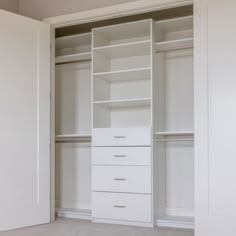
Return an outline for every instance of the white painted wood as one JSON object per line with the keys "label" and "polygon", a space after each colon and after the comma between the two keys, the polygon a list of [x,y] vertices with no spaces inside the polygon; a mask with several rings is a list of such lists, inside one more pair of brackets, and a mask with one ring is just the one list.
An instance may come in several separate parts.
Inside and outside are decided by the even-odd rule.
{"label": "white painted wood", "polygon": [[151,148],[149,147],[94,147],[92,150],[92,164],[95,165],[103,165],[122,166],[150,166],[151,164]]}
{"label": "white painted wood", "polygon": [[58,217],[74,219],[85,220],[91,220],[92,218],[91,214],[91,210],[85,210],[81,209],[79,210],[73,209],[69,209],[63,208],[61,209],[57,209],[56,212]]}
{"label": "white painted wood", "polygon": [[155,44],[156,51],[159,52],[169,51],[183,49],[189,48],[193,48],[193,38],[186,38],[184,39],[170,40],[162,42],[159,42]]}
{"label": "white painted wood", "polygon": [[139,194],[133,194],[111,193],[103,193],[93,192],[93,217],[102,219],[121,220],[141,222],[150,222],[150,224],[152,220],[151,215],[151,195]]}
{"label": "white painted wood", "polygon": [[[236,210],[236,186],[234,180],[236,176],[235,167],[235,128],[236,113],[232,105],[236,98],[236,85],[235,81],[236,69],[234,62],[236,46],[235,44],[236,36],[235,31],[231,29],[232,24],[235,20],[235,14],[236,2],[232,0],[221,1],[215,0],[202,0],[196,2],[195,10],[196,12],[195,29],[196,41],[195,45],[196,49],[195,66],[196,70],[195,91],[195,126],[196,132],[195,173],[196,225],[196,236],[216,235],[214,236],[227,235],[232,236],[236,234],[235,214]],[[222,27],[220,29],[216,27],[219,23]]]}
{"label": "white painted wood", "polygon": [[90,61],[91,59],[91,52],[86,52],[82,53],[72,54],[69,55],[57,56],[55,62],[57,63],[55,64],[70,63],[84,61]]}
{"label": "white painted wood", "polygon": [[92,142],[92,146],[96,147],[97,146],[150,146],[151,144],[151,131],[150,127],[138,127],[134,128],[117,128],[97,129],[93,129],[92,134],[93,138]]}
{"label": "white painted wood", "polygon": [[54,222],[56,217],[55,212],[55,161],[55,30],[51,25],[51,53],[50,57],[51,61],[50,80],[50,90],[51,88],[50,95],[50,119],[51,123],[50,128],[50,135],[51,139],[50,148],[51,153],[50,164],[50,171],[51,171],[50,175],[51,179],[50,192],[50,197],[51,203],[50,201],[51,213],[51,222]]}
{"label": "white painted wood", "polygon": [[44,23],[35,21],[31,19],[0,10],[0,29],[1,33],[0,42],[0,63],[1,65],[0,88],[1,99],[0,104],[1,120],[0,127],[1,131],[0,138],[1,146],[0,157],[0,184],[1,188],[0,193],[1,198],[0,205],[0,231],[48,223],[50,222],[50,29],[49,25]]}
{"label": "white painted wood", "polygon": [[127,3],[96,9],[81,12],[60,16],[44,19],[44,21],[49,23],[53,25],[57,28],[59,27],[72,25],[85,23],[97,21],[105,19],[109,19],[114,17],[118,17],[136,14],[139,13],[147,12],[176,7],[190,5],[194,2],[191,0],[138,0],[138,1]]}
{"label": "white painted wood", "polygon": [[123,193],[140,193],[151,194],[151,171],[149,166],[93,166],[92,169],[93,174],[92,179],[92,190],[95,191],[120,192]]}
{"label": "white painted wood", "polygon": [[150,105],[151,98],[147,97],[149,98],[135,99],[124,99],[116,100],[98,101],[94,102],[94,105],[105,106],[110,107],[108,108],[115,107],[133,107],[146,106]]}
{"label": "white painted wood", "polygon": [[149,222],[142,222],[134,221],[120,220],[104,219],[96,218],[94,218],[92,219],[94,223],[99,223],[117,225],[124,225],[131,226],[142,227],[146,227],[153,228],[154,226],[154,224]]}
{"label": "white painted wood", "polygon": [[194,229],[194,219],[193,217],[189,217],[171,216],[165,216],[157,220],[157,226],[162,227],[178,228],[187,229]]}
{"label": "white painted wood", "polygon": [[145,68],[141,68],[128,70],[115,71],[102,73],[94,73],[94,79],[100,79],[104,80],[108,82],[119,82],[133,80],[150,80],[150,76],[151,68],[149,67]]}

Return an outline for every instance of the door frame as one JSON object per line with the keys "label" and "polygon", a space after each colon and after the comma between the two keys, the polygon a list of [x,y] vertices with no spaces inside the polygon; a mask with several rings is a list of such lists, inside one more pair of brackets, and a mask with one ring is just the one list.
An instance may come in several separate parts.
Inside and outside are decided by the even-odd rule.
{"label": "door frame", "polygon": [[112,18],[121,17],[154,11],[167,9],[184,6],[193,5],[194,0],[139,0],[137,1],[95,9],[64,15],[48,18],[43,19],[43,21],[51,25],[51,222],[55,221],[55,55],[55,29],[58,28],[69,26],[82,24],[104,20],[107,20]]}

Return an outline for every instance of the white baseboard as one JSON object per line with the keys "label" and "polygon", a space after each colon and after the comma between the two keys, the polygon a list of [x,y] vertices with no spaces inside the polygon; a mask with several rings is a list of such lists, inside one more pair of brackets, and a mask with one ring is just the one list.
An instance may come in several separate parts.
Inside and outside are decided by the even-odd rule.
{"label": "white baseboard", "polygon": [[90,220],[92,219],[91,212],[91,210],[82,210],[66,209],[57,209],[56,212],[58,217],[67,218],[75,219]]}
{"label": "white baseboard", "polygon": [[129,221],[115,220],[95,218],[93,219],[93,223],[99,223],[112,224],[123,225],[132,226],[145,227],[152,228],[154,227],[153,223],[137,222]]}
{"label": "white baseboard", "polygon": [[162,227],[180,228],[185,229],[194,229],[194,218],[192,217],[173,216],[172,216],[165,216],[157,220],[157,226]]}

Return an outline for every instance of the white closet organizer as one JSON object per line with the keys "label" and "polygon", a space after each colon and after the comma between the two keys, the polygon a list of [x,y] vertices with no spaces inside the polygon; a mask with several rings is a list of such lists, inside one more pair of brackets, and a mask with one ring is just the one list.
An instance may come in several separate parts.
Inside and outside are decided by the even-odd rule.
{"label": "white closet organizer", "polygon": [[[92,159],[93,164],[92,171],[93,175],[92,180],[93,199],[92,204],[92,216],[94,222],[100,222],[152,226],[153,222],[152,211],[152,181],[151,148],[152,140],[151,136],[152,118],[152,80],[153,72],[152,67],[154,59],[153,20],[143,20],[145,21],[134,22],[93,29],[93,43],[92,47],[93,65],[93,151]],[[143,165],[136,165],[136,158],[140,160]]]}
{"label": "white closet organizer", "polygon": [[56,188],[56,207],[58,216],[85,219],[90,219],[94,222],[100,222],[144,226],[151,227],[155,225],[162,226],[185,228],[193,228],[194,207],[193,202],[193,157],[194,126],[193,122],[193,16],[155,22],[150,19],[95,28],[90,32],[77,35],[63,37],[56,39]]}

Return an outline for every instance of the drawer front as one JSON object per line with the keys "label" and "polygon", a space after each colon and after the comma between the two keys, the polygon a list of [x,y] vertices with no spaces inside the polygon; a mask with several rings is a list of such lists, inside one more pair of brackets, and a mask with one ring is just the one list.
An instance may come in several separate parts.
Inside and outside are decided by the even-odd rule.
{"label": "drawer front", "polygon": [[142,166],[150,166],[151,164],[151,148],[149,147],[93,147],[92,150],[92,164],[95,165],[122,165],[127,166],[131,165]]}
{"label": "drawer front", "polygon": [[109,219],[114,220],[123,220],[141,222],[152,222],[151,199],[151,195],[135,194],[129,194],[109,193],[105,193],[93,192],[93,208],[92,210],[94,218]]}
{"label": "drawer front", "polygon": [[92,138],[92,146],[150,146],[151,144],[151,128],[149,127],[143,127],[139,128],[119,128],[99,129],[93,129]]}
{"label": "drawer front", "polygon": [[151,194],[151,167],[147,166],[93,166],[92,182],[92,187],[93,191],[102,191],[130,193],[140,193]]}

